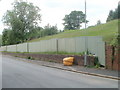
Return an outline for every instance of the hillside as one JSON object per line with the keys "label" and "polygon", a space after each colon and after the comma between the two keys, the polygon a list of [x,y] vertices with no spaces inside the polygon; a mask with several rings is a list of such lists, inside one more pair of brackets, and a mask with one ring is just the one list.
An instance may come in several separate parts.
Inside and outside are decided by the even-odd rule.
{"label": "hillside", "polygon": [[2,35],[0,35],[0,47],[2,44]]}
{"label": "hillside", "polygon": [[28,42],[32,42],[37,41],[50,39],[55,38],[68,38],[72,37],[87,36],[102,36],[104,41],[106,41],[108,43],[113,43],[114,39],[118,33],[118,20],[114,20],[109,22],[108,23],[99,25],[97,26],[93,26],[86,29],[78,30],[69,30],[55,35],[49,36],[44,37],[36,39],[30,41]]}

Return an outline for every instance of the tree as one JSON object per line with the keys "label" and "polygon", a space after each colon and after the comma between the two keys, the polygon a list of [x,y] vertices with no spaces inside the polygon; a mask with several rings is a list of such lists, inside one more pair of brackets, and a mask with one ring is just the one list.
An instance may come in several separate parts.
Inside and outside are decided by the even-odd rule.
{"label": "tree", "polygon": [[3,18],[3,22],[7,25],[8,25],[11,30],[13,31],[12,34],[13,35],[14,35],[15,42],[12,44],[16,44],[18,42],[23,42],[29,39],[29,37],[27,37],[27,34],[33,30],[34,28],[35,27],[36,27],[41,20],[41,16],[39,12],[40,12],[40,9],[36,6],[35,6],[31,3],[24,2],[20,1],[17,1],[13,3],[14,8],[12,9],[14,10],[8,10],[4,16]]}
{"label": "tree", "polygon": [[100,25],[101,23],[101,21],[99,19],[97,22],[97,25]]}
{"label": "tree", "polygon": [[34,28],[27,34],[27,36],[29,39],[29,40],[41,37],[41,33],[43,29],[44,28],[38,26]]}
{"label": "tree", "polygon": [[2,46],[2,35],[0,35],[0,46]]}
{"label": "tree", "polygon": [[118,19],[120,19],[120,1],[118,4]]}
{"label": "tree", "polygon": [[[81,11],[72,11],[69,15],[65,15],[64,20],[63,18],[64,21],[63,26],[64,24],[64,29],[72,30],[71,29],[73,30],[80,29],[81,25],[80,24],[85,22],[85,14]],[[87,20],[87,22],[88,22],[88,21]]]}
{"label": "tree", "polygon": [[14,39],[12,40],[10,39],[14,36],[11,36],[11,33],[12,31],[8,29],[4,29],[2,33],[2,43],[3,47],[5,45],[10,45],[12,41],[13,43]]}
{"label": "tree", "polygon": [[53,26],[52,26],[48,24],[44,27],[44,34],[45,36],[49,35],[53,35],[58,33],[57,25]]}
{"label": "tree", "polygon": [[108,16],[106,22],[108,22],[115,19],[120,19],[120,4],[118,4],[118,7],[114,10],[116,11],[110,10],[110,11]]}
{"label": "tree", "polygon": [[110,10],[107,20],[107,22],[113,20],[114,18],[113,19],[114,15],[114,11],[112,10]]}

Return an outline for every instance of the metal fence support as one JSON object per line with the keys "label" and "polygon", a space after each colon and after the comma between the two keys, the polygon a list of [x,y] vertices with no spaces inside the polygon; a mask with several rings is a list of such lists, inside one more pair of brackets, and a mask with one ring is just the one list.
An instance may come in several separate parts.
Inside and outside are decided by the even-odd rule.
{"label": "metal fence support", "polygon": [[17,43],[16,45],[16,53],[17,51]]}
{"label": "metal fence support", "polygon": [[7,50],[7,45],[6,47],[6,52]]}
{"label": "metal fence support", "polygon": [[27,41],[27,51],[29,54],[29,43]]}
{"label": "metal fence support", "polygon": [[58,49],[58,39],[56,39],[56,46],[57,54],[59,50]]}

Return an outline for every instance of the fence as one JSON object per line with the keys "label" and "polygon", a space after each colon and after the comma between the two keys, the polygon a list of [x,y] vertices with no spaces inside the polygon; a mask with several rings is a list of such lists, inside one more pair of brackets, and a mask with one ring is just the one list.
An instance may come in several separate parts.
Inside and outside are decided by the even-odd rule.
{"label": "fence", "polygon": [[87,43],[86,47],[89,52],[98,56],[98,58],[101,64],[105,66],[105,42],[102,41],[102,37],[92,36],[88,36],[84,37],[84,36],[82,37],[66,38],[59,39],[55,39],[45,40],[37,42],[33,42],[20,44],[7,46],[4,46],[0,48],[0,51],[18,52],[62,52],[60,51],[67,52],[71,52],[76,53],[85,52],[86,48],[85,50],[85,42]]}

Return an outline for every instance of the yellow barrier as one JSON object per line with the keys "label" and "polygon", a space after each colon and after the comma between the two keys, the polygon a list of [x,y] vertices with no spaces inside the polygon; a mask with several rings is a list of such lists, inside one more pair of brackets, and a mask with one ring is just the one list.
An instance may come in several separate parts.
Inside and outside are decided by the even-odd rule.
{"label": "yellow barrier", "polygon": [[68,57],[63,59],[63,63],[65,66],[69,66],[73,65],[74,57]]}

